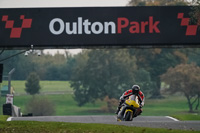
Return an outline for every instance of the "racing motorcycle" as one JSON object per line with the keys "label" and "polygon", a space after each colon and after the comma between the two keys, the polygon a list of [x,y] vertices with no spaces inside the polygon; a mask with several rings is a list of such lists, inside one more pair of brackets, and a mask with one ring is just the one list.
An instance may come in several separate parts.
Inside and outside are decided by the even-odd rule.
{"label": "racing motorcycle", "polygon": [[133,118],[136,117],[137,113],[137,109],[140,108],[138,100],[138,96],[134,95],[130,95],[125,101],[122,105],[119,112],[118,113],[117,117],[117,121],[132,121]]}

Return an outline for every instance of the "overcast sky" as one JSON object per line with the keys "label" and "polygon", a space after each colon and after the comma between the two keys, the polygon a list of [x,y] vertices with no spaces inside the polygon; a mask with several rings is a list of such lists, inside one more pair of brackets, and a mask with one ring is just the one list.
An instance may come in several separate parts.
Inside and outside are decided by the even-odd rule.
{"label": "overcast sky", "polygon": [[[97,7],[114,6],[126,6],[129,0],[0,0],[0,8],[18,8],[35,7]],[[81,51],[81,49],[73,49],[69,50],[72,54],[75,54]],[[53,54],[55,54],[58,50],[58,49],[54,50],[46,50],[43,52],[49,52]],[[59,50],[59,52],[62,53],[65,51],[63,50]]]}
{"label": "overcast sky", "polygon": [[130,0],[0,0],[0,8],[10,8],[17,7],[21,8],[22,7],[89,7],[93,6],[97,7],[102,6],[125,6],[128,2]]}

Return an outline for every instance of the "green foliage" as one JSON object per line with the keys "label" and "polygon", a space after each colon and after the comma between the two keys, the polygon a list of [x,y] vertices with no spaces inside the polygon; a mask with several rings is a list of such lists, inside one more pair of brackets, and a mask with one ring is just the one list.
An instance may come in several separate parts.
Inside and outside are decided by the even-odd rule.
{"label": "green foliage", "polygon": [[[71,76],[71,69],[72,69],[74,65],[74,61],[72,56],[67,53],[66,52],[67,56],[58,53],[53,56],[48,54],[44,55],[43,52],[41,56],[40,56],[29,54],[31,55],[25,56],[22,54],[13,57],[7,60],[3,61],[4,66],[4,70],[3,74],[6,75],[12,68],[16,68],[16,70],[14,74],[12,75],[12,79],[19,80],[25,80],[27,76],[28,76],[30,72],[36,72],[42,80],[69,80]],[[17,53],[22,52],[18,50],[6,50],[1,54],[0,59],[4,59]]]}
{"label": "green foliage", "polygon": [[73,57],[69,55],[65,57],[64,55],[58,53],[53,56],[51,55],[46,55],[39,57],[42,59],[36,60],[34,57],[34,60],[35,64],[39,65],[38,68],[41,68],[35,71],[40,75],[41,79],[50,80],[70,80],[71,74],[71,69],[72,69],[74,64],[73,63]]}
{"label": "green foliage", "polygon": [[30,73],[30,74],[27,78],[27,80],[25,84],[25,88],[26,86],[25,90],[26,92],[32,95],[34,95],[38,93],[39,93],[39,91],[41,88],[39,83],[40,81],[39,76],[34,72]]}
{"label": "green foliage", "polygon": [[140,69],[136,71],[135,74],[135,82],[140,86],[142,90],[145,95],[145,96],[149,95],[151,91],[153,91],[154,88],[156,88],[155,82],[152,82],[151,80],[150,73],[144,69]]}
{"label": "green foliage", "polygon": [[199,55],[200,51],[200,48],[184,48],[186,49],[182,49],[181,51],[184,55],[185,53],[185,55],[187,59],[185,62],[181,62],[184,63],[189,63],[189,64],[193,63],[199,66],[200,66],[200,53]]}
{"label": "green foliage", "polygon": [[46,78],[44,79],[49,80],[54,80],[57,78],[55,77],[60,77],[60,75],[62,75],[61,67],[56,65],[50,65],[47,67]]}
{"label": "green foliage", "polygon": [[[20,55],[16,56],[13,57],[8,59],[9,60],[4,60],[4,61],[0,63],[3,63],[4,67],[3,72],[3,74],[7,76],[11,69],[15,68],[18,68],[18,62],[20,59]],[[16,54],[22,51],[16,50],[8,50],[4,51],[0,56],[1,61],[2,60],[8,58],[6,57],[11,57],[11,56]],[[12,76],[12,80],[13,79],[15,78],[15,74],[18,72],[16,71],[15,72]],[[28,63],[26,67],[23,67],[23,70],[26,71],[27,69]],[[22,74],[19,73],[18,75],[19,79],[24,73]],[[24,64],[25,63],[20,64],[23,66]],[[30,65],[32,64],[30,63],[29,63]],[[15,69],[17,70],[19,69]]]}
{"label": "green foliage", "polygon": [[53,115],[55,114],[55,110],[54,105],[50,100],[44,97],[40,97],[34,96],[34,98],[33,96],[31,100],[30,98],[30,100],[26,105],[25,109],[27,113],[33,113],[34,116],[48,116]]}
{"label": "green foliage", "polygon": [[[181,63],[189,63],[194,62],[200,67],[200,61],[199,48],[182,49],[162,48],[164,49],[155,48],[153,49],[119,49],[115,50],[110,49],[106,50],[104,49],[98,51],[103,51],[105,52],[99,52],[96,50],[86,50],[79,54],[74,56],[67,55],[67,56],[56,54],[55,56],[49,55],[43,55],[39,57],[34,55],[31,55],[26,57],[23,55],[19,55],[3,62],[4,64],[4,75],[9,72],[12,68],[16,68],[16,72],[12,75],[12,79],[21,79],[25,80],[29,73],[33,71],[37,73],[41,80],[58,80],[69,81],[72,79],[74,88],[79,88],[75,92],[77,96],[80,100],[84,102],[89,101],[93,102],[95,101],[94,97],[105,99],[102,96],[106,95],[110,97],[118,98],[122,92],[131,87],[132,84],[139,84],[142,88],[145,94],[146,95],[150,93],[154,99],[155,96],[160,97],[160,90],[161,86],[160,75],[166,72],[169,67],[173,67]],[[21,51],[10,50],[3,52],[0,58],[2,59],[8,56]],[[96,91],[98,95],[91,98],[82,97],[85,93],[88,95],[92,93],[91,90]],[[90,88],[88,87],[88,80],[90,80]],[[111,97],[107,93],[114,93]],[[104,89],[106,88],[110,88],[111,85],[113,89]],[[91,87],[96,88],[95,90],[91,89]],[[99,93],[101,90],[102,88],[103,93]],[[131,61],[133,66],[131,70],[131,68]],[[128,53],[124,52],[126,51],[131,51]],[[17,89],[14,87],[15,91]],[[84,89],[87,88],[87,91]],[[119,51],[121,52],[114,52]]]}
{"label": "green foliage", "polygon": [[99,49],[95,50],[89,51],[84,54],[80,55],[82,60],[79,63],[77,60],[77,65],[75,69],[74,68],[74,73],[71,86],[74,88],[75,92],[74,91],[76,101],[78,102],[80,106],[88,102],[94,102],[97,98],[103,99],[106,95],[110,98],[119,98],[123,91],[126,91],[122,88],[126,88],[134,83],[134,72],[136,69],[135,60],[134,56],[130,56],[128,50],[124,49],[125,50],[110,49],[106,50],[102,49],[100,50]]}
{"label": "green foliage", "polygon": [[151,84],[154,88],[151,93],[153,98],[158,98],[161,96],[160,93],[161,83],[160,79],[160,75],[166,72],[168,68],[175,65],[180,63],[182,58],[176,55],[175,53],[175,49],[170,49],[162,48],[164,49],[156,48],[154,49],[130,49],[130,51],[131,55],[135,56],[137,60],[137,64],[138,68],[143,69],[148,72],[149,72],[152,83]]}

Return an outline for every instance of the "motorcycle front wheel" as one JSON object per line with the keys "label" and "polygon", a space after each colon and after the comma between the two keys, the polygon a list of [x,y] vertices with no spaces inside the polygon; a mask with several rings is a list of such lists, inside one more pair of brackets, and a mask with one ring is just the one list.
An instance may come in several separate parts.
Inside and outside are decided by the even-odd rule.
{"label": "motorcycle front wheel", "polygon": [[126,112],[124,120],[127,121],[131,121],[132,120],[131,116],[131,112],[129,111],[127,112]]}

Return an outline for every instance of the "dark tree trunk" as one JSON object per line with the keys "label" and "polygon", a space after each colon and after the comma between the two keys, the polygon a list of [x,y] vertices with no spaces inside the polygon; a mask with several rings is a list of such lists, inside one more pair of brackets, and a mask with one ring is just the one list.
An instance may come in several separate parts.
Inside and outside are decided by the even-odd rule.
{"label": "dark tree trunk", "polygon": [[192,105],[191,100],[188,95],[185,95],[187,99],[189,108],[189,112],[193,112],[193,108]]}
{"label": "dark tree trunk", "polygon": [[195,109],[198,110],[200,99],[200,94],[198,94],[198,102]]}

